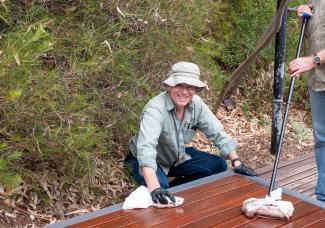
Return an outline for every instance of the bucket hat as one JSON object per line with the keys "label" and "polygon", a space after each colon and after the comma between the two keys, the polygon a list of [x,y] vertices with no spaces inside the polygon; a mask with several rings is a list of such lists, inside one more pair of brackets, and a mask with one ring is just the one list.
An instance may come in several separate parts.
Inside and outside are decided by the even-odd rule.
{"label": "bucket hat", "polygon": [[195,64],[190,62],[178,62],[172,66],[171,70],[168,75],[167,79],[163,81],[163,85],[164,84],[171,86],[175,86],[178,84],[182,84],[182,83],[202,88],[206,87],[206,84],[201,81],[200,78],[200,71],[199,66]]}

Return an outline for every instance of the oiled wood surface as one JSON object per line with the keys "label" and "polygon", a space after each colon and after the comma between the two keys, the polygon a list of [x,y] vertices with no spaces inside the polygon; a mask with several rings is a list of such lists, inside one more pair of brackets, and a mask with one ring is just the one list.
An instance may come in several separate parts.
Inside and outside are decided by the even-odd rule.
{"label": "oiled wood surface", "polygon": [[[276,183],[284,187],[288,188],[306,195],[310,197],[315,198],[315,189],[318,173],[317,175],[317,170],[315,158],[315,153],[310,153],[305,155],[297,157],[297,158],[281,162],[280,160],[276,178]],[[266,180],[270,180],[272,175],[273,165],[256,170],[260,177]]]}
{"label": "oiled wood surface", "polygon": [[[284,194],[282,199],[291,201],[294,205],[295,211],[291,220],[287,221],[273,219],[259,218],[248,219],[242,214],[241,207],[244,200],[253,197],[262,197],[266,195],[268,190],[265,186],[243,176],[237,175],[232,175],[178,192],[174,194],[185,199],[184,203],[181,207],[165,209],[152,208],[131,210],[119,210],[69,226],[70,228],[79,227],[94,227],[98,228],[107,227],[193,227],[247,227],[301,227],[309,225],[313,227],[324,227],[325,217],[325,210],[319,207],[303,201],[290,195]],[[284,176],[283,180],[289,177]]]}

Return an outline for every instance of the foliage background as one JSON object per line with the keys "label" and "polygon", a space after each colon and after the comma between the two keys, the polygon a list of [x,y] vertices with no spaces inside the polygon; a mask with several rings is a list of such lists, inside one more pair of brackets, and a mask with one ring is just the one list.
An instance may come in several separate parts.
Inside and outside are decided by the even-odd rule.
{"label": "foliage background", "polygon": [[[192,0],[186,1],[164,0],[66,0],[13,1],[6,0],[0,7],[0,182],[5,196],[28,205],[37,197],[33,210],[51,213],[60,218],[64,218],[66,210],[72,210],[82,205],[100,207],[119,202],[134,186],[123,168],[123,159],[127,151],[127,142],[136,131],[140,113],[145,103],[161,89],[161,83],[173,63],[182,60],[195,62],[201,67],[202,77],[210,85],[209,90],[201,94],[208,100],[212,107],[225,80],[254,48],[260,36],[276,10],[276,1],[226,0]],[[260,56],[239,88],[246,101],[247,108],[264,112],[263,101],[272,102],[272,92],[268,85],[273,78],[262,77],[262,72],[268,71],[273,60],[274,51],[272,43]],[[288,59],[293,58],[297,39],[298,22],[292,14],[288,16]],[[65,209],[68,196],[72,197],[75,208]],[[299,94],[305,94],[304,80],[298,83]],[[295,5],[303,1],[291,1],[290,5]],[[299,101],[302,97],[297,95],[295,99]]]}

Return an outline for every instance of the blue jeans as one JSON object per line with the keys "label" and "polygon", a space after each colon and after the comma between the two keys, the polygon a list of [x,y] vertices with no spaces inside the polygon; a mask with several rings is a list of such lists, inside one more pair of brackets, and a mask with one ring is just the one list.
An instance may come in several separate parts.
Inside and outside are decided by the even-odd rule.
{"label": "blue jeans", "polygon": [[[166,188],[172,187],[181,184],[215,174],[225,171],[227,168],[227,164],[225,160],[218,156],[205,152],[200,151],[192,147],[188,147],[184,150],[187,154],[191,155],[192,158],[179,165],[171,167],[167,175],[163,171],[158,165],[156,174],[160,183],[161,187]],[[139,172],[139,164],[136,158],[130,154],[125,159],[126,165],[131,169],[130,171],[131,175],[136,181],[139,185],[146,185],[145,181],[143,177]],[[175,177],[169,184],[168,177]]]}
{"label": "blue jeans", "polygon": [[318,178],[315,191],[316,196],[318,200],[325,201],[325,91],[315,91],[309,88],[310,99],[311,103],[311,111],[312,115],[313,129],[315,144],[315,154],[318,172]]}

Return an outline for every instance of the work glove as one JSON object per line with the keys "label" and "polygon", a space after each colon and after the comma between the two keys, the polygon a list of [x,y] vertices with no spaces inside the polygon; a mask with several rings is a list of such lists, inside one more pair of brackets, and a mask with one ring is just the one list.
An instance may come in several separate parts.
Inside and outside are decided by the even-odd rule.
{"label": "work glove", "polygon": [[247,166],[242,163],[240,165],[234,168],[234,172],[244,175],[249,176],[257,176],[257,173],[251,168]]}
{"label": "work glove", "polygon": [[[150,193],[151,195],[151,197],[154,203],[167,204],[171,201],[171,202],[175,203],[176,201],[174,196],[167,190],[160,187],[155,189]],[[168,200],[169,199],[171,200]]]}
{"label": "work glove", "polygon": [[[244,175],[249,176],[257,176],[257,173],[251,168],[243,164],[243,162],[239,159],[241,158],[236,158],[231,161],[232,165],[234,168],[234,172]],[[242,163],[236,167],[234,166],[235,162],[235,161],[239,161]]]}

